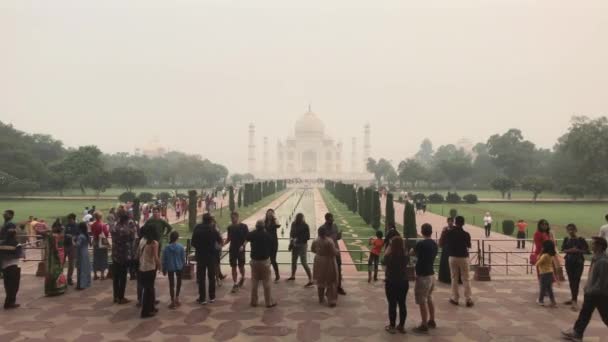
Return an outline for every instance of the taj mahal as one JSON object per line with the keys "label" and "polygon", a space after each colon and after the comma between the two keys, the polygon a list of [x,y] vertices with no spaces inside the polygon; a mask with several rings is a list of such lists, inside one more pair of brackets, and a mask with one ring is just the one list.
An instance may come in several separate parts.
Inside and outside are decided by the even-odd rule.
{"label": "taj mahal", "polygon": [[338,177],[342,179],[369,179],[373,177],[366,171],[366,163],[370,155],[371,148],[370,137],[370,127],[367,123],[363,128],[363,142],[362,155],[359,157],[358,139],[351,136],[351,144],[350,157],[346,158],[343,142],[327,135],[323,121],[313,112],[309,106],[308,111],[299,117],[295,123],[293,134],[283,140],[277,139],[275,157],[271,159],[269,151],[269,137],[263,137],[262,144],[261,164],[258,163],[255,126],[252,122],[249,126],[248,159],[248,172],[260,179],[273,178],[330,179]]}

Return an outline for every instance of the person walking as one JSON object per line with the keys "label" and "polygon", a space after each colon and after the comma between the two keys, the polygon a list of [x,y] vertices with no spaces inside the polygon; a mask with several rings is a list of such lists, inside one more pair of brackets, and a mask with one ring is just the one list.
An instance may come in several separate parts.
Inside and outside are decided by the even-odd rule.
{"label": "person walking", "polygon": [[523,219],[519,219],[517,223],[517,227],[518,231],[517,234],[517,248],[525,249],[525,240],[527,237],[526,230],[528,225]]}
{"label": "person walking", "polygon": [[368,283],[371,283],[372,279],[372,270],[373,272],[373,280],[377,281],[378,270],[378,266],[383,245],[384,247],[383,234],[381,230],[377,230],[375,236],[369,239],[368,244],[371,248],[370,247],[370,252],[368,260]]}
{"label": "person walking", "polygon": [[67,223],[65,227],[64,237],[65,239],[64,243],[66,254],[65,254],[68,264],[67,279],[67,283],[69,286],[73,285],[73,280],[72,278],[75,266],[76,255],[77,253],[75,244],[75,240],[79,233],[78,225],[76,222],[76,216],[73,212],[67,216]]}
{"label": "person walking", "polygon": [[584,254],[589,254],[589,247],[585,239],[577,236],[577,229],[576,225],[571,223],[567,225],[566,229],[569,236],[564,239],[561,247],[561,251],[566,254],[565,259],[565,266],[570,287],[571,299],[563,304],[570,305],[573,311],[578,311],[578,295],[581,277],[584,269],[584,265],[585,261]]}
{"label": "person walking", "polygon": [[186,259],[185,250],[183,246],[178,243],[179,235],[178,231],[172,231],[170,234],[170,243],[165,248],[162,254],[162,269],[163,275],[168,276],[171,301],[168,309],[174,309],[180,306],[179,295],[180,295],[182,279],[182,272]]}
{"label": "person walking", "polygon": [[490,237],[491,229],[492,224],[493,220],[489,212],[486,212],[484,217],[483,219],[485,232],[485,236],[486,238]]}
{"label": "person walking", "polygon": [[266,225],[264,220],[257,220],[255,230],[248,233],[245,240],[251,244],[250,259],[252,287],[251,292],[251,298],[250,305],[255,308],[258,304],[258,290],[259,284],[261,281],[264,291],[265,304],[268,309],[277,305],[272,296],[270,280],[271,273],[270,268],[270,260],[273,242],[272,238],[265,229]]}
{"label": "person walking", "polygon": [[[334,242],[334,244],[338,250],[340,250],[338,240],[342,240],[342,232],[335,223],[334,220],[333,214],[329,212],[325,214],[325,223],[320,227],[325,227],[327,234]],[[337,292],[341,295],[346,295],[346,293],[342,286],[342,278],[341,265],[342,265],[340,252],[336,257],[336,261],[338,265],[338,273],[339,275]]]}
{"label": "person walking", "polygon": [[529,259],[531,265],[536,265],[536,263],[541,254],[544,242],[548,240],[555,241],[552,232],[550,231],[550,227],[549,222],[545,219],[540,219],[537,224],[537,230],[533,237],[533,241],[534,245],[531,253]]}
{"label": "person walking", "polygon": [[602,237],[592,237],[591,248],[593,255],[587,283],[584,289],[584,298],[581,310],[573,328],[562,332],[562,336],[571,341],[582,341],[584,333],[590,321],[595,310],[597,309],[604,324],[608,327],[608,256],[606,252],[608,245],[607,241]]}
{"label": "person walking", "polygon": [[151,237],[159,243],[159,251],[162,247],[162,243],[161,239],[167,236],[173,229],[171,225],[165,220],[161,216],[161,211],[158,207],[154,207],[152,211],[152,218],[146,221],[146,222],[142,228],[144,231],[149,229],[152,230]]}
{"label": "person walking", "polygon": [[453,227],[454,221],[454,217],[447,217],[447,226],[444,227],[440,236],[439,243],[439,247],[441,247],[441,252],[439,269],[438,280],[443,283],[447,284],[451,284],[451,275],[449,261],[449,247],[447,241],[447,234]]}
{"label": "person walking", "polygon": [[215,276],[218,261],[217,258],[217,245],[222,246],[223,242],[222,237],[213,225],[214,219],[211,214],[207,213],[203,215],[202,223],[197,225],[194,229],[191,242],[192,245],[195,249],[195,255],[197,262],[197,276],[199,297],[197,300],[198,304],[207,305],[207,293],[206,276],[208,280],[208,286],[209,302],[212,303],[215,301],[215,291],[216,287]]}
{"label": "person walking", "polygon": [[[247,225],[240,222],[238,212],[235,211],[231,213],[231,224],[227,229],[227,237],[225,244],[229,244],[229,263],[231,267],[233,283],[232,293],[236,293],[243,285],[245,280],[245,264],[246,260],[245,253],[246,239],[249,229]],[[238,273],[240,272],[240,279],[237,283]]]}
{"label": "person walking", "polygon": [[89,257],[89,252],[90,240],[88,232],[88,225],[84,222],[80,222],[78,225],[78,234],[75,239],[76,255],[76,290],[82,290],[91,286],[91,263]]}
{"label": "person walking", "polygon": [[12,228],[5,231],[4,238],[0,243],[0,269],[2,270],[5,294],[4,310],[19,308],[19,305],[16,300],[20,284],[21,273],[21,269],[19,266],[19,259],[24,257],[23,249],[17,238],[17,233],[16,229]]}
{"label": "person walking", "polygon": [[449,263],[451,274],[451,287],[452,293],[449,302],[454,305],[459,305],[459,278],[463,282],[465,298],[467,307],[471,307],[475,304],[473,303],[470,283],[469,264],[469,254],[468,249],[471,248],[471,238],[469,233],[464,230],[465,219],[462,215],[455,218],[455,226],[447,232],[446,237],[447,243],[449,247]]}
{"label": "person walking", "polygon": [[[93,266],[94,280],[100,279],[105,280],[105,272],[108,268],[108,248],[110,247],[108,239],[110,235],[108,225],[103,222],[101,213],[95,212],[93,216],[94,220],[95,220],[91,226],[91,232],[93,236]],[[101,276],[96,275],[99,271]]]}
{"label": "person walking", "polygon": [[154,232],[151,230],[146,230],[143,237],[140,241],[138,248],[139,270],[138,278],[140,278],[142,287],[141,312],[141,318],[146,318],[155,316],[158,311],[155,306],[155,284],[156,272],[160,269],[159,250],[158,252],[159,244],[155,239]]}
{"label": "person walking", "polygon": [[126,304],[131,301],[125,298],[125,293],[129,268],[134,258],[132,254],[132,247],[135,240],[136,232],[136,223],[129,218],[129,213],[121,207],[117,212],[117,221],[111,229],[110,232],[112,239],[112,267],[113,295],[114,303],[121,304]]}
{"label": "person walking", "polygon": [[272,267],[274,271],[275,277],[275,282],[278,282],[280,279],[278,264],[276,259],[278,250],[278,236],[277,231],[281,225],[277,223],[275,213],[273,209],[268,209],[266,213],[265,220],[265,228],[271,238],[271,253],[270,258]]}
{"label": "person walking", "polygon": [[318,238],[312,242],[311,250],[315,255],[313,267],[313,277],[317,286],[319,303],[323,304],[327,300],[329,307],[335,307],[337,303],[337,289],[339,282],[339,273],[336,259],[339,252],[335,245],[333,240],[328,235],[326,227],[321,227],[318,231]]}
{"label": "person walking", "polygon": [[296,214],[295,221],[292,223],[290,231],[290,247],[292,256],[291,261],[291,275],[286,281],[291,281],[295,280],[295,275],[297,268],[297,262],[299,258],[308,278],[308,281],[304,287],[311,287],[313,286],[311,270],[310,269],[307,261],[308,245],[308,240],[310,240],[310,230],[308,225],[305,220],[304,215],[301,213]]}
{"label": "person walking", "polygon": [[413,252],[417,259],[415,269],[416,273],[415,290],[415,302],[420,306],[421,320],[421,324],[417,327],[413,331],[420,333],[427,333],[430,328],[436,328],[434,302],[433,304],[432,294],[434,290],[434,263],[438,250],[438,246],[432,238],[432,226],[426,223],[421,226],[421,232],[424,239],[417,243]]}
{"label": "person walking", "polygon": [[[385,270],[385,292],[388,303],[388,307],[389,325],[385,326],[385,330],[389,333],[394,334],[398,331],[403,334],[405,333],[405,323],[407,315],[406,299],[409,286],[406,268],[409,262],[409,258],[405,250],[404,241],[399,235],[392,239],[389,247],[385,252],[384,258]],[[399,324],[396,326],[397,310],[399,306]]]}
{"label": "person walking", "polygon": [[551,302],[550,307],[556,307],[556,303],[553,290],[554,272],[554,259],[557,253],[556,252],[555,245],[552,240],[543,241],[542,252],[536,264],[537,272],[540,277],[539,281],[540,287],[540,292],[539,297],[536,303],[539,305],[544,306],[544,298],[547,294]]}

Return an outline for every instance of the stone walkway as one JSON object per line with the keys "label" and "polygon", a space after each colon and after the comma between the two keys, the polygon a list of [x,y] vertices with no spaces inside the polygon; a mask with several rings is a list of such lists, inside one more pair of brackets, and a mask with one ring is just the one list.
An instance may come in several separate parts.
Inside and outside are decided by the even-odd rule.
{"label": "stone walkway", "polygon": [[[225,285],[218,289],[216,303],[205,306],[195,304],[196,284],[191,280],[184,280],[181,294],[182,306],[176,310],[167,309],[169,297],[166,279],[157,279],[156,286],[160,312],[154,319],[142,320],[134,304],[120,305],[112,304],[112,281],[95,281],[92,287],[80,292],[69,289],[66,294],[56,297],[43,297],[43,280],[25,274],[18,298],[23,307],[12,311],[0,311],[0,342],[24,341],[58,342],[65,341],[91,342],[102,341],[249,341],[271,342],[276,341],[401,341],[405,338],[412,341],[558,341],[560,329],[570,327],[578,315],[564,306],[554,309],[535,306],[536,286],[529,280],[500,280],[473,284],[473,292],[476,303],[475,308],[455,307],[447,302],[449,287],[438,284],[435,294],[438,328],[426,336],[415,335],[410,330],[406,336],[387,334],[382,328],[387,324],[386,303],[382,281],[371,285],[361,278],[347,278],[344,285],[349,295],[340,296],[337,307],[332,309],[317,303],[316,290],[303,288],[305,279],[299,278],[293,283],[282,282],[271,285],[279,306],[271,309],[249,307],[250,284],[248,279],[243,290],[236,294],[230,294],[230,287]],[[585,341],[608,341],[607,330],[596,314],[588,329]],[[411,283],[407,301],[408,311],[406,326],[408,330],[416,325],[420,318],[418,309],[413,302],[413,283]],[[135,281],[129,281],[126,297],[135,299]],[[555,290],[559,301],[566,299],[567,291],[563,286]]]}

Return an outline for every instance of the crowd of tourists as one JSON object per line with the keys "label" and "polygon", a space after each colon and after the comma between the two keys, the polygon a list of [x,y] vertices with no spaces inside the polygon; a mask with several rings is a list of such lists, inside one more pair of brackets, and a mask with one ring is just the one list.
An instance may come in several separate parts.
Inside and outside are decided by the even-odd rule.
{"label": "crowd of tourists", "polygon": [[[119,206],[116,210],[112,209],[105,218],[99,211],[86,209],[79,223],[75,214],[69,214],[65,225],[58,219],[46,231],[38,221],[34,226],[45,245],[45,273],[44,290],[47,297],[64,294],[69,285],[80,291],[89,288],[93,280],[105,280],[110,249],[114,304],[126,304],[131,302],[125,295],[128,276],[137,280],[137,306],[141,308],[141,318],[153,317],[158,313],[155,283],[157,273],[161,272],[168,278],[171,301],[168,308],[175,309],[181,305],[180,296],[184,268],[187,262],[185,248],[178,242],[179,235],[161,214],[161,208],[152,207],[152,216],[140,225],[127,206]],[[407,314],[406,299],[409,289],[408,265],[410,256],[416,256],[415,270],[414,299],[420,310],[421,322],[412,331],[423,334],[437,327],[433,294],[435,286],[434,263],[440,247],[441,253],[438,281],[451,284],[449,303],[460,306],[460,284],[464,290],[465,307],[474,307],[469,274],[469,252],[472,237],[465,229],[464,216],[449,217],[437,243],[432,238],[433,228],[428,222],[421,226],[422,238],[415,243],[403,239],[393,225],[385,234],[378,232],[369,241],[368,282],[378,281],[378,264],[384,265],[389,324],[384,327],[388,333],[404,333]],[[227,277],[221,274],[220,261],[223,247],[229,245],[228,254],[233,284],[232,293],[238,292],[245,282],[246,246],[250,245],[251,288],[250,305],[259,306],[258,289],[261,282],[266,308],[278,305],[272,294],[272,274],[276,284],[280,279],[277,257],[278,247],[277,229],[281,227],[272,209],[268,209],[264,218],[257,221],[253,230],[241,222],[237,212],[232,213],[225,240],[210,212],[203,215],[202,222],[194,228],[191,241],[195,251],[198,288],[197,302],[202,305],[215,303],[217,280]],[[595,309],[608,325],[608,263],[606,235],[608,231],[608,224],[600,228],[600,236],[593,237],[591,246],[580,236],[574,223],[566,227],[568,236],[561,244],[571,295],[566,304],[580,314],[573,328],[562,332],[564,338],[580,341]],[[311,233],[303,214],[298,213],[291,227],[289,250],[292,254],[291,276],[286,281],[295,281],[298,258],[309,280],[303,285],[308,288],[316,285],[319,303],[331,307],[338,305],[338,296],[346,294],[342,286],[342,265],[339,244],[342,234],[330,212],[325,215],[325,223],[319,228],[309,250],[315,254],[312,273],[306,260]],[[552,284],[559,281],[561,264],[555,237],[547,220],[540,219],[533,240],[534,245],[530,258],[537,271],[539,287],[538,305],[545,305],[545,297],[549,298],[549,308],[557,305]],[[16,226],[13,222],[14,212],[6,209],[0,235],[0,257],[6,295],[4,309],[19,308],[16,300],[20,279],[19,259],[23,257],[23,245],[18,239]],[[587,253],[591,255],[591,266],[582,304],[579,308],[578,293]],[[162,237],[169,237],[169,245],[162,247]],[[89,246],[93,249],[92,264],[89,259]],[[67,260],[67,277],[63,272]],[[72,278],[76,269],[76,283]]]}

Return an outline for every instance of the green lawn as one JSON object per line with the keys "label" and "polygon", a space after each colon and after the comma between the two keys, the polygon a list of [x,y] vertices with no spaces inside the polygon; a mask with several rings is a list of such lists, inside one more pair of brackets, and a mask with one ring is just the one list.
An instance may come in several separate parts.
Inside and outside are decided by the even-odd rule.
{"label": "green lawn", "polygon": [[31,215],[49,221],[53,221],[59,217],[63,217],[70,213],[75,213],[80,220],[85,207],[95,205],[98,210],[107,213],[112,206],[116,206],[119,201],[107,200],[53,200],[49,199],[41,200],[24,200],[16,199],[14,200],[0,200],[0,211],[10,209],[15,211],[15,222],[23,222]]}
{"label": "green lawn", "polygon": [[[289,190],[285,190],[263,198],[264,199],[247,207],[236,208],[239,215],[242,220],[246,219],[261,209],[269,205],[273,201]],[[224,232],[226,228],[230,223],[229,207],[221,209],[219,208],[211,212],[215,217],[221,232]],[[187,221],[183,221],[185,222],[173,225],[174,229],[178,230],[182,238],[191,238],[191,232],[189,231]]]}
{"label": "green lawn", "polygon": [[368,257],[367,248],[364,252],[360,252],[362,246],[368,247],[368,242],[369,238],[375,236],[375,230],[362,219],[358,214],[351,211],[342,203],[337,200],[332,194],[325,189],[319,189],[322,196],[329,210],[333,214],[336,223],[343,233],[343,240],[350,252],[351,257],[355,263],[364,263],[364,265],[357,265],[358,271],[367,271],[367,263]]}
{"label": "green lawn", "polygon": [[[477,195],[479,199],[501,199],[501,193],[494,190],[483,190],[467,189],[463,190],[457,189],[456,192],[461,196],[468,194],[473,194]],[[544,198],[549,199],[569,199],[569,195],[553,192],[544,192],[539,195],[539,200]],[[533,197],[531,192],[520,190],[513,190],[511,199],[527,199],[532,200]],[[443,189],[439,190],[425,189],[406,189],[415,193],[419,192],[428,195],[436,192],[445,196],[449,190]],[[397,199],[400,191],[395,191],[395,199]],[[596,199],[593,197],[589,197],[589,199]]]}
{"label": "green lawn", "polygon": [[530,235],[535,231],[537,221],[542,218],[548,219],[553,230],[558,238],[565,236],[565,226],[570,223],[576,224],[582,236],[588,237],[597,235],[600,226],[606,223],[604,217],[608,212],[608,204],[582,204],[560,203],[479,203],[477,204],[430,204],[427,209],[435,213],[447,216],[451,208],[457,209],[459,215],[464,215],[467,222],[479,226],[483,225],[482,219],[486,211],[490,212],[494,220],[493,230],[502,232],[501,222],[506,219],[514,220],[523,219],[528,222]]}

